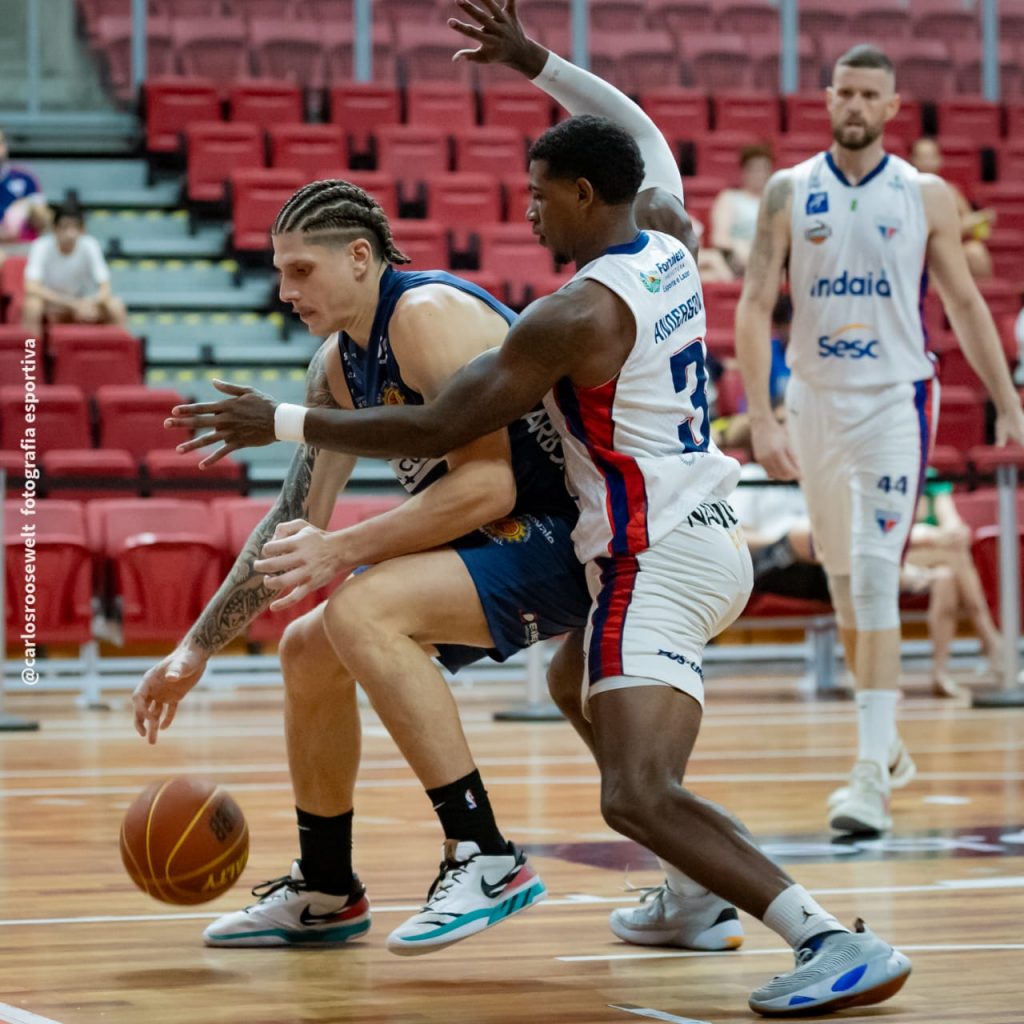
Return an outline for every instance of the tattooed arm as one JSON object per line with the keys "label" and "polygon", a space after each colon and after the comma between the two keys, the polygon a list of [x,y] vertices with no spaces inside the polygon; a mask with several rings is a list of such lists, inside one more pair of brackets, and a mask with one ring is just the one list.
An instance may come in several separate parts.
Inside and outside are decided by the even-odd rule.
{"label": "tattooed arm", "polygon": [[[154,744],[159,731],[172,723],[178,703],[200,679],[210,656],[239,635],[276,595],[265,586],[264,577],[253,570],[263,545],[272,538],[278,525],[299,518],[325,528],[340,489],[346,484],[356,459],[301,444],[296,452],[276,503],[251,534],[225,580],[175,651],[147,672],[133,695],[135,730]],[[337,349],[328,341],[315,353],[307,373],[306,405],[350,409],[352,405],[337,365]]]}
{"label": "tattooed arm", "polygon": [[776,422],[771,405],[769,390],[771,356],[770,339],[772,310],[777,299],[789,253],[791,236],[792,180],[788,169],[774,173],[767,185],[759,210],[757,227],[744,278],[742,294],[736,311],[735,328],[736,353],[742,374],[749,408],[755,457],[771,477],[778,479],[797,479],[799,472],[784,429]]}

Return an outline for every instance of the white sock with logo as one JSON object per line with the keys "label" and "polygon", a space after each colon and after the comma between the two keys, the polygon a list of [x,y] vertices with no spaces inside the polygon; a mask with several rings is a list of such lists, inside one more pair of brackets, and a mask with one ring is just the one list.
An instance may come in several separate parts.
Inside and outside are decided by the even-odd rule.
{"label": "white sock with logo", "polygon": [[849,931],[836,918],[821,907],[801,885],[793,884],[776,897],[765,912],[763,923],[778,934],[795,949],[817,934],[828,931]]}
{"label": "white sock with logo", "polygon": [[691,899],[706,896],[710,891],[696,882],[665,860],[658,858],[659,863],[664,872],[668,889],[675,895],[683,899]]}
{"label": "white sock with logo", "polygon": [[858,731],[858,760],[870,761],[879,765],[883,779],[888,787],[890,751],[896,734],[896,708],[900,694],[898,690],[867,689],[858,691],[856,696]]}

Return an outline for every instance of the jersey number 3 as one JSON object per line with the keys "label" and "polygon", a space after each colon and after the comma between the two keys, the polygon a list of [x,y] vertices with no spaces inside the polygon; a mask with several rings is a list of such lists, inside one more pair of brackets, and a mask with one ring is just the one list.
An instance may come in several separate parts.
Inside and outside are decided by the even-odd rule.
{"label": "jersey number 3", "polygon": [[670,364],[675,392],[685,394],[693,411],[677,428],[684,452],[704,452],[708,450],[709,434],[709,415],[706,390],[707,374],[703,344],[698,338],[670,357]]}

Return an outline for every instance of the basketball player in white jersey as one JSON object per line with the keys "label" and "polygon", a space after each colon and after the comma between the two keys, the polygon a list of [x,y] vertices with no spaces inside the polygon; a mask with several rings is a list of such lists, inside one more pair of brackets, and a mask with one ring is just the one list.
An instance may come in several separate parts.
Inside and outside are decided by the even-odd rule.
{"label": "basketball player in white jersey", "polygon": [[[775,479],[800,479],[807,497],[815,545],[826,569],[845,648],[857,681],[858,756],[848,785],[830,798],[830,825],[839,832],[874,832],[890,828],[889,793],[909,780],[915,769],[895,727],[900,668],[899,572],[936,424],[937,385],[919,310],[929,278],[934,279],[962,348],[996,403],[998,439],[1024,442],[1024,419],[991,317],[965,263],[954,199],[946,184],[883,150],[883,131],[899,108],[892,64],[880,50],[860,44],[838,59],[826,98],[834,132],[831,149],[773,176],[764,194],[753,252],[736,317],[736,344],[751,412],[755,457]],[[787,392],[788,432],[777,423],[769,402],[770,314],[787,266],[794,314],[787,357],[793,375]]]}
{"label": "basketball player in white jersey", "polygon": [[[741,612],[751,588],[751,561],[727,497],[737,481],[738,466],[711,443],[705,393],[705,305],[694,258],[674,236],[638,230],[633,207],[644,169],[636,143],[621,127],[601,117],[573,117],[545,133],[531,149],[529,220],[542,245],[579,269],[573,279],[555,294],[535,302],[512,327],[503,345],[462,368],[430,405],[378,408],[355,413],[277,405],[274,414],[309,445],[378,456],[410,449],[423,455],[446,450],[512,419],[542,399],[562,435],[569,486],[578,499],[581,516],[572,540],[586,568],[593,601],[582,656],[580,700],[601,774],[601,809],[609,825],[655,852],[703,886],[759,918],[794,946],[797,967],[760,987],[750,998],[750,1007],[768,1016],[827,1011],[884,1000],[900,988],[911,970],[908,959],[862,926],[851,933],[760,851],[735,819],[680,785],[703,715],[703,646]],[[265,416],[265,397],[245,393],[234,400],[235,415]],[[223,440],[225,414],[213,412],[205,422]],[[483,41],[485,30],[468,28],[466,34]],[[494,3],[491,18],[505,12]]]}

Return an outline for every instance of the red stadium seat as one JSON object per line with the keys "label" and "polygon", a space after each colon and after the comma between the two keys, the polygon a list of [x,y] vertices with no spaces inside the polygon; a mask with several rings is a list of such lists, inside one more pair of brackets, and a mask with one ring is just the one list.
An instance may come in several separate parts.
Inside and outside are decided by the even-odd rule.
{"label": "red stadium seat", "polygon": [[427,127],[450,133],[473,128],[476,123],[475,97],[472,91],[464,85],[442,82],[425,81],[411,84],[407,92],[406,117],[408,123],[418,127]]}
{"label": "red stadium seat", "polygon": [[88,395],[104,384],[142,385],[143,354],[139,340],[122,328],[90,325],[83,332],[77,324],[53,325],[50,330],[49,348],[53,361],[53,383],[59,385],[75,385]]}
{"label": "red stadium seat", "polygon": [[123,641],[177,641],[190,628],[222,581],[223,539],[219,523],[205,502],[147,498],[143,499],[115,499],[91,502],[86,515],[96,544],[105,562],[104,575],[109,582],[107,595],[119,613]]}
{"label": "red stadium seat", "polygon": [[219,120],[221,115],[217,87],[212,81],[204,79],[151,79],[143,85],[146,111],[146,145],[149,152],[176,152],[180,147],[181,138],[187,127],[196,122],[206,122]]}
{"label": "red stadium seat", "polygon": [[270,144],[271,164],[274,168],[282,168],[296,170],[308,181],[346,176],[345,170],[348,160],[342,131],[337,125],[310,124],[286,124],[272,127],[268,134]]}
{"label": "red stadium seat", "polygon": [[223,86],[250,77],[249,56],[246,26],[242,17],[224,17],[193,19],[175,21],[172,32],[175,47],[182,70],[187,75],[205,77]]}
{"label": "red stadium seat", "polygon": [[394,219],[398,217],[399,209],[397,186],[395,181],[391,176],[381,172],[369,171],[346,171],[343,176],[345,180],[361,188],[380,204],[389,219]]}
{"label": "red stadium seat", "polygon": [[474,128],[453,133],[456,171],[472,172],[498,176],[506,175],[517,169],[527,170],[526,148],[520,131],[510,127],[488,126]]}
{"label": "red stadium seat", "polygon": [[172,407],[186,401],[180,393],[171,389],[109,385],[98,389],[95,398],[99,422],[99,447],[125,449],[139,459],[155,448],[173,448],[191,437],[191,433],[181,428],[167,429],[162,425]]}
{"label": "red stadium seat", "polygon": [[250,42],[256,75],[289,82],[303,89],[321,89],[325,83],[324,57],[325,53],[321,26],[313,22],[286,19],[278,16],[250,22]]}
{"label": "red stadium seat", "polygon": [[679,45],[687,34],[706,34],[714,31],[714,14],[710,0],[649,0],[646,4],[647,14],[647,28],[653,30],[667,30]]}
{"label": "red stadium seat", "polygon": [[845,33],[848,29],[848,9],[833,0],[802,0],[798,9],[798,31],[814,38],[827,34]]}
{"label": "red stadium seat", "polygon": [[967,467],[967,459],[965,454],[950,446],[936,445],[932,449],[929,455],[928,465],[942,476],[961,476],[965,474]]}
{"label": "red stadium seat", "polygon": [[708,98],[701,92],[680,87],[663,87],[643,92],[640,96],[640,105],[670,141],[686,140],[704,136],[709,129],[709,115]]}
{"label": "red stadium seat", "polygon": [[742,377],[738,368],[727,368],[715,383],[715,387],[717,394],[717,402],[716,411],[719,416],[732,415],[742,410],[745,405],[745,396]]}
{"label": "red stadium seat", "polygon": [[675,45],[664,32],[648,31],[617,32],[610,30],[600,32],[596,30],[591,33],[590,45],[592,66],[595,74],[615,84],[623,91],[634,94],[665,86],[681,85],[680,68]]}
{"label": "red stadium seat", "polygon": [[306,184],[306,180],[300,172],[287,169],[252,169],[232,172],[230,179],[231,185],[233,245],[236,250],[243,252],[261,252],[271,249],[269,231],[280,209],[296,190]]}
{"label": "red stadium seat", "polygon": [[829,140],[829,135],[817,132],[811,133],[794,133],[781,136],[776,144],[774,152],[776,167],[784,167],[794,165],[808,159],[826,148]]}
{"label": "red stadium seat", "polygon": [[401,124],[400,94],[394,86],[375,83],[348,83],[334,86],[330,91],[330,117],[332,123],[340,125],[348,138],[350,150],[358,152],[367,152],[371,150],[376,129],[383,126]]}
{"label": "red stadium seat", "polygon": [[222,459],[206,469],[199,469],[199,462],[210,454],[209,448],[181,454],[173,449],[155,449],[145,454],[142,464],[146,477],[146,486],[149,493],[158,496],[197,499],[207,499],[229,494],[239,494],[247,488],[247,476],[245,464],[234,461],[229,457]]}
{"label": "red stadium seat", "polygon": [[[990,609],[998,627],[1002,628],[999,600],[1000,587],[999,578],[999,546],[1000,528],[997,524],[979,527],[972,542],[971,552]],[[1024,518],[1021,518],[1021,507],[1018,503],[1018,529],[1017,542],[1019,557],[1017,570],[1019,578],[1024,578]],[[1024,624],[1024,614],[1022,614],[1022,623],[1014,629],[1020,629]]]}
{"label": "red stadium seat", "polygon": [[[354,80],[354,28],[352,23],[329,21],[320,25],[326,48],[326,72],[329,84],[334,86]],[[372,30],[372,58],[373,74],[376,81],[390,84],[395,81],[397,65],[390,31],[387,26],[375,23]]]}
{"label": "red stadium seat", "polygon": [[522,16],[530,32],[543,35],[547,31],[551,29],[568,31],[570,20],[570,10],[571,0],[525,0],[520,6]]}
{"label": "red stadium seat", "polygon": [[973,8],[967,9],[955,0],[940,5],[933,0],[929,0],[926,4],[915,3],[910,6],[913,19],[912,30],[914,36],[921,39],[936,40],[946,45],[964,40],[972,40],[978,45],[980,30],[979,12]]}
{"label": "red stadium seat", "polygon": [[[35,527],[34,566],[36,583],[34,597],[35,635],[40,643],[85,643],[91,640],[93,567],[82,507],[78,501],[37,501],[33,522]],[[28,549],[20,533],[22,502],[8,499],[5,504],[4,546],[6,550],[4,562],[6,597],[6,630],[9,637],[20,636],[25,630],[23,611],[26,607],[28,574],[26,567]]]}
{"label": "red stadium seat", "polygon": [[223,202],[226,197],[226,182],[231,171],[240,168],[262,167],[265,162],[263,132],[257,125],[244,123],[200,122],[190,126],[187,131],[187,188],[189,199],[198,202]]}
{"label": "red stadium seat", "polygon": [[729,32],[736,32],[748,37],[765,37],[778,38],[778,8],[767,0],[717,0],[714,6],[718,31]]}
{"label": "red stadium seat", "polygon": [[402,79],[410,89],[423,82],[460,83],[468,87],[474,84],[474,67],[470,62],[462,61],[452,63],[453,45],[459,42],[445,25],[425,22],[422,16],[422,4],[415,0],[408,0],[418,10],[417,15],[411,15],[394,26],[394,37],[395,51],[400,63]]}
{"label": "red stadium seat", "polygon": [[[23,375],[22,364],[26,351],[26,333],[21,326],[0,324],[0,381],[11,382],[21,380]],[[38,342],[35,349],[37,360],[37,380],[41,379],[43,364],[41,357],[42,347]]]}
{"label": "red stadium seat", "polygon": [[[1024,136],[1019,135],[1015,136],[1011,133],[1009,138],[1000,148],[998,154],[998,174],[1000,183],[1011,185],[1019,191],[1017,185],[1024,176]],[[1024,118],[1021,118],[1021,129],[1024,130]]]}
{"label": "red stadium seat", "polygon": [[625,34],[633,33],[644,26],[645,0],[589,0],[588,4],[591,29],[597,32],[613,31]]}
{"label": "red stadium seat", "polygon": [[753,86],[753,66],[750,61],[748,48],[742,36],[736,33],[717,33],[711,34],[685,33],[680,41],[685,56],[684,69],[690,80],[685,83],[712,95],[722,91],[735,90],[751,90]]}
{"label": "red stadium seat", "polygon": [[[770,37],[753,36],[748,39],[752,55],[755,60],[754,87],[768,92],[775,93],[781,90],[780,53],[777,40]],[[821,70],[817,44],[808,36],[803,34],[798,37],[798,69],[797,88],[802,91],[810,91],[820,86],[821,78]]]}
{"label": "red stadium seat", "polygon": [[862,41],[875,40],[884,42],[894,39],[903,39],[909,37],[911,30],[911,18],[906,6],[902,4],[897,5],[883,0],[868,0],[865,5],[857,5],[850,10],[847,28],[848,33]]}
{"label": "red stadium seat", "polygon": [[[131,54],[133,42],[132,18],[127,14],[127,9],[123,4],[118,15],[99,18],[94,24],[93,41],[105,60],[108,78],[115,93],[120,99],[129,100],[135,96],[131,74]],[[171,20],[159,14],[150,14],[147,21],[146,44],[146,65],[148,73],[154,78],[174,73],[174,49]]]}
{"label": "red stadium seat", "polygon": [[255,124],[265,129],[277,125],[301,123],[303,119],[302,93],[297,85],[286,82],[259,80],[235,83],[228,91],[229,117],[231,121]]}
{"label": "red stadium seat", "polygon": [[[984,92],[981,48],[976,40],[951,44],[950,49],[956,68],[956,81],[958,93],[968,96],[979,96]],[[998,49],[999,57],[999,83],[1000,97],[1004,100],[1017,100],[1024,94],[1024,63],[1019,59],[1017,45],[1001,41]],[[940,130],[945,130],[940,120]]]}
{"label": "red stadium seat", "polygon": [[46,491],[48,498],[88,501],[121,495],[138,496],[140,489],[140,477],[137,461],[130,452],[120,449],[53,449],[43,455],[42,464],[45,473]]}
{"label": "red stadium seat", "polygon": [[939,419],[935,443],[949,445],[962,452],[985,442],[985,421],[984,398],[967,387],[950,387],[941,389]]}
{"label": "red stadium seat", "polygon": [[264,20],[276,17],[286,24],[291,22],[298,14],[297,9],[305,5],[297,0],[245,0],[235,3],[230,0],[226,0],[229,11],[239,13],[251,24],[255,21]]}
{"label": "red stadium seat", "polygon": [[978,141],[975,136],[951,137],[944,135],[937,140],[942,153],[942,178],[956,185],[967,194],[973,193],[974,188],[981,180],[982,167]]}
{"label": "red stadium seat", "polygon": [[565,283],[568,277],[556,274],[550,255],[540,246],[529,225],[524,222],[482,226],[479,231],[481,243],[481,269],[500,275],[506,287],[509,304],[519,308],[540,295],[546,294]]}
{"label": "red stadium seat", "polygon": [[418,220],[396,220],[392,225],[396,245],[412,260],[412,269],[418,270],[435,269],[448,269],[450,262],[449,258],[446,225],[434,221]]}
{"label": "red stadium seat", "polygon": [[822,148],[831,136],[831,120],[825,105],[825,94],[823,89],[815,92],[793,94],[782,98],[785,115],[785,132],[790,133],[818,133],[822,139]]}
{"label": "red stadium seat", "polygon": [[994,272],[997,277],[1020,280],[1022,276],[1021,265],[1021,256],[1024,251],[1024,231],[1017,229],[1000,227],[998,223],[985,243],[992,258]]}
{"label": "red stadium seat", "polygon": [[994,278],[980,280],[976,282],[981,293],[993,316],[997,319],[1002,317],[1016,315],[1021,307],[1021,288],[1011,280]]}
{"label": "red stadium seat", "polygon": [[436,129],[424,128],[408,125],[396,126],[383,126],[377,130],[378,150],[378,162],[377,169],[389,174],[401,182],[415,182],[449,171],[449,150],[447,136]]}
{"label": "red stadium seat", "polygon": [[900,84],[900,91],[920,100],[939,100],[955,95],[954,70],[944,43],[933,39],[913,39],[889,42],[887,50],[896,68],[896,79]]}
{"label": "red stadium seat", "polygon": [[488,86],[485,81],[481,95],[483,122],[484,126],[512,127],[531,140],[538,138],[552,124],[552,102],[548,96],[532,85],[500,87]]}
{"label": "red stadium seat", "polygon": [[729,187],[738,185],[740,177],[740,153],[746,146],[772,141],[759,136],[736,132],[717,132],[708,136],[697,145],[697,170],[700,176],[724,179]]}
{"label": "red stadium seat", "polygon": [[453,173],[432,178],[427,181],[428,202],[427,211],[430,218],[452,230],[455,236],[453,247],[455,251],[465,251],[468,247],[465,241],[468,235],[482,224],[496,223],[501,221],[501,191],[498,179],[490,175],[469,173]]}
{"label": "red stadium seat", "polygon": [[40,456],[51,449],[80,447],[91,444],[91,435],[87,404],[80,388],[39,384],[36,388],[38,403],[32,413],[35,422],[26,421],[25,388],[21,385],[0,387],[0,448],[7,450],[20,450],[28,428],[33,428],[36,453]]}
{"label": "red stadium seat", "polygon": [[978,96],[967,95],[941,101],[937,106],[939,132],[941,136],[958,136],[971,138],[981,145],[995,141],[1001,135],[1002,121],[1002,113],[998,104],[989,102]]}
{"label": "red stadium seat", "polygon": [[301,18],[310,18],[322,24],[342,22],[351,23],[354,17],[354,0],[303,0],[298,4],[297,15]]}
{"label": "red stadium seat", "polygon": [[746,133],[770,139],[780,131],[780,109],[777,97],[760,93],[727,93],[723,92],[712,97],[712,105],[714,121],[716,131],[730,131]]}
{"label": "red stadium seat", "polygon": [[20,323],[21,311],[24,295],[24,272],[28,257],[17,255],[7,255],[0,265],[0,305],[6,322],[14,324]]}
{"label": "red stadium seat", "polygon": [[503,177],[501,183],[503,198],[504,220],[513,223],[523,223],[530,198],[529,184],[527,174],[521,174]]}
{"label": "red stadium seat", "polygon": [[23,489],[25,465],[24,454],[20,451],[0,451],[0,469],[5,475],[4,493],[12,495],[20,495]]}

